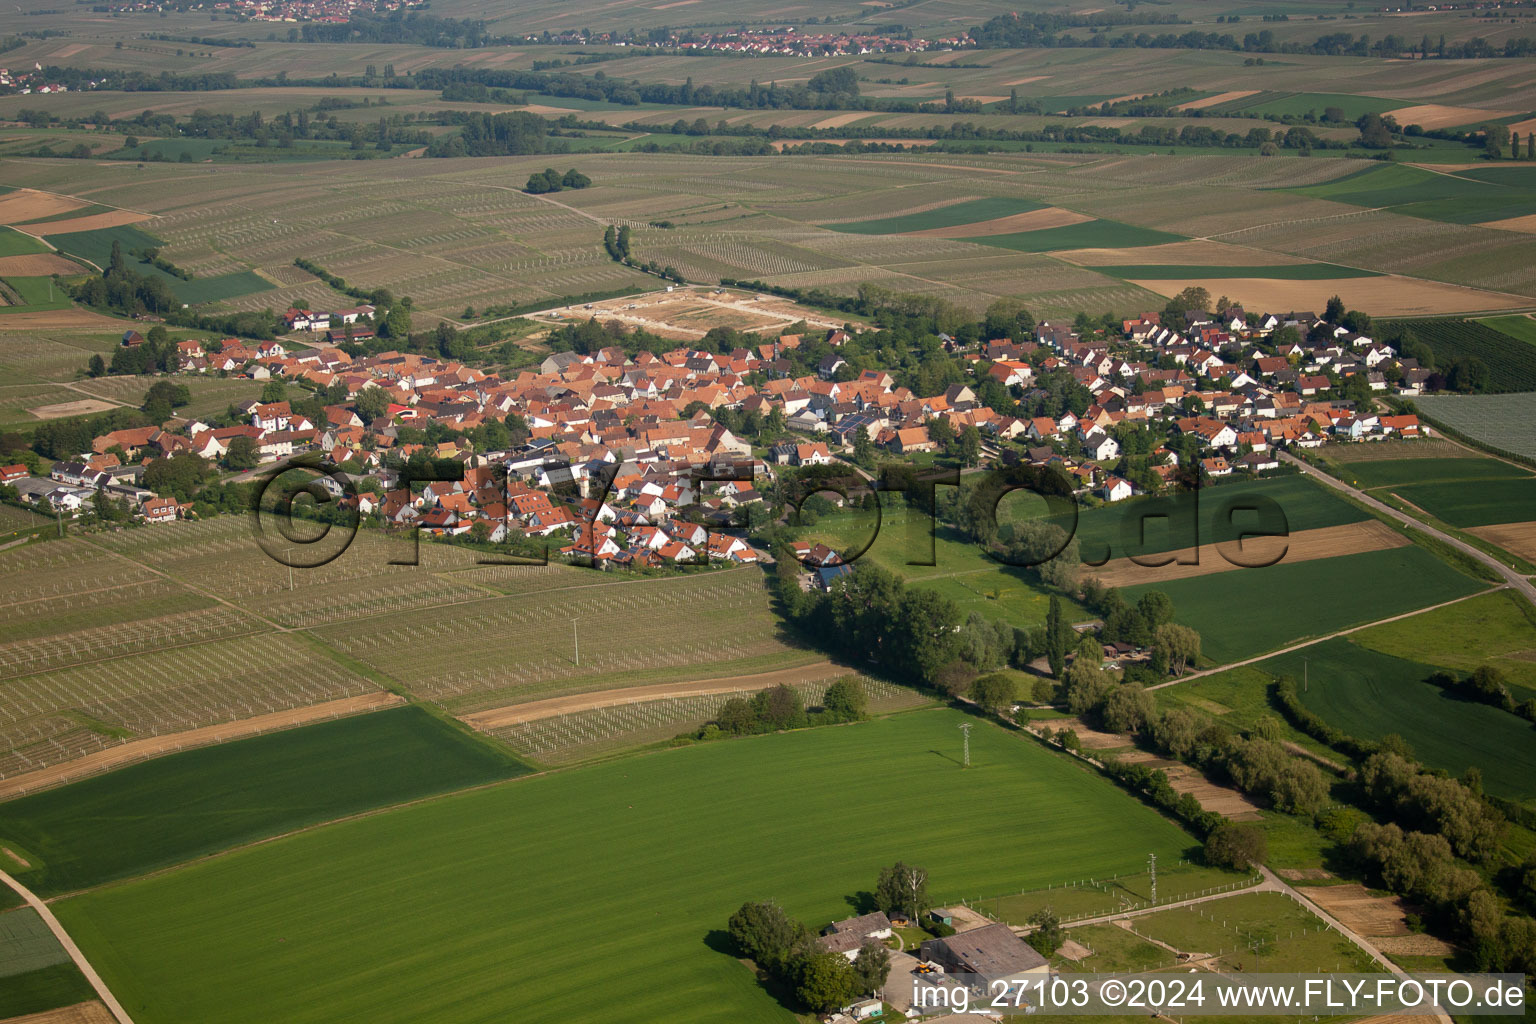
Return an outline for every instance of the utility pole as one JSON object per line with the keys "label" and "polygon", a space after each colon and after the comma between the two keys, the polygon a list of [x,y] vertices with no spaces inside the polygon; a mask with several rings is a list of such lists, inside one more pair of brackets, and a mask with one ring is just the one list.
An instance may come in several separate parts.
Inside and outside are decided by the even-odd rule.
{"label": "utility pole", "polygon": [[575,665],[579,667],[579,639],[577,623],[574,619],[572,623],[573,631],[573,647],[574,651]]}
{"label": "utility pole", "polygon": [[1304,669],[1304,693],[1309,692],[1309,659],[1305,656],[1303,657]]}
{"label": "utility pole", "polygon": [[1154,906],[1157,902],[1156,856],[1155,853],[1149,855],[1150,893],[1151,901]]}
{"label": "utility pole", "polygon": [[285,549],[285,559],[288,569],[289,587],[291,593],[294,589],[293,564],[291,558],[291,546]]}
{"label": "utility pole", "polygon": [[970,731],[972,727],[972,723],[963,723],[959,727],[963,734],[963,768],[970,768],[969,741]]}

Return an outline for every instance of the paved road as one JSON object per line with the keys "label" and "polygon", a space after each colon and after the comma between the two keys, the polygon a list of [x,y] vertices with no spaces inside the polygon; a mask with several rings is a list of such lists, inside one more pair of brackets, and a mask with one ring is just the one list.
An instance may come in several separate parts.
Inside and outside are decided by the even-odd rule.
{"label": "paved road", "polygon": [[0,870],[0,881],[22,896],[28,905],[38,913],[92,987],[101,1001],[120,1024],[133,1024],[132,1018],[118,1001],[46,904],[38,897],[9,874]]}
{"label": "paved road", "polygon": [[1281,461],[1297,466],[1303,474],[1311,477],[1324,485],[1348,494],[1359,502],[1403,524],[1442,541],[1452,546],[1493,569],[1511,586],[1532,602],[1536,604],[1536,587],[1529,579],[1479,548],[1446,533],[1386,504],[1284,452],[1277,454]]}

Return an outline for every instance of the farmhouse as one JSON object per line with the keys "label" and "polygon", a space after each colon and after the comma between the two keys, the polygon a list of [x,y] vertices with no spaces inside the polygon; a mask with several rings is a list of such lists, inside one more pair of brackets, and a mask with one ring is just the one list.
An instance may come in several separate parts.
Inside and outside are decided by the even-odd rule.
{"label": "farmhouse", "polygon": [[851,961],[866,944],[890,938],[893,933],[892,925],[885,912],[877,911],[866,915],[834,922],[826,927],[817,941],[819,946],[826,951],[840,953]]}
{"label": "farmhouse", "polygon": [[1048,971],[1047,960],[1016,935],[1007,924],[997,923],[945,937],[926,940],[921,945],[921,958],[938,964],[950,972],[969,973],[1008,978],[1024,974],[1042,974]]}

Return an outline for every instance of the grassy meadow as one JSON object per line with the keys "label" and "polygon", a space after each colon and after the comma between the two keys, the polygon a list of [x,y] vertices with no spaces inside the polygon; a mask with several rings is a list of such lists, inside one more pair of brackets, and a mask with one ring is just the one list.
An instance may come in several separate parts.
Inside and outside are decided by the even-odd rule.
{"label": "grassy meadow", "polygon": [[[503,1017],[537,1004],[572,1022],[611,1020],[616,1001],[629,1021],[672,1020],[685,1008],[690,1020],[787,1022],[791,1018],[722,947],[721,932],[730,913],[745,899],[774,898],[814,927],[850,913],[850,900],[869,888],[880,866],[899,858],[926,866],[940,900],[1138,870],[1149,852],[1175,862],[1194,841],[1139,802],[1031,741],[987,725],[972,733],[970,787],[986,799],[923,801],[960,780],[958,713],[931,709],[845,727],[707,744],[537,777],[328,827],[58,903],[55,909],[141,1024],[191,1020],[224,1023],[366,1019],[382,1024],[444,1014],[462,1020]],[[533,963],[602,964],[602,998],[565,971],[525,970]],[[903,821],[900,839],[874,840],[891,821]]]}

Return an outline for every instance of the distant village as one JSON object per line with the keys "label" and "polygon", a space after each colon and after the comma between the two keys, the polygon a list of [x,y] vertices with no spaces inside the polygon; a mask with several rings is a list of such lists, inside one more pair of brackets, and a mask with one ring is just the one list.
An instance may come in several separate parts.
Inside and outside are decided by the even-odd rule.
{"label": "distant village", "polygon": [[943,38],[927,39],[871,32],[858,32],[801,30],[789,25],[781,28],[734,29],[715,32],[692,29],[676,32],[659,32],[640,38],[614,33],[570,30],[560,33],[530,34],[525,41],[565,45],[609,44],[620,46],[751,55],[802,56],[856,55],[876,53],[920,52],[974,48],[974,40],[963,33]]}
{"label": "distant village", "polygon": [[[249,401],[235,407],[242,422],[220,427],[192,418],[103,434],[41,479],[21,465],[0,467],[0,481],[17,488],[23,501],[63,517],[88,514],[97,491],[130,503],[137,518],[154,524],[192,515],[192,505],[155,493],[141,484],[149,462],[185,454],[219,465],[236,445],[267,466],[306,452],[374,486],[342,499],[360,514],[437,535],[492,543],[546,537],[564,554],[604,567],[659,567],[694,562],[751,563],[765,557],[739,530],[781,469],[850,461],[857,447],[890,459],[918,459],[971,430],[980,441],[978,462],[1059,465],[1086,503],[1117,502],[1163,487],[1193,451],[1208,478],[1278,469],[1278,451],[1421,436],[1416,416],[1374,413],[1340,394],[1416,396],[1431,373],[1384,344],[1306,312],[1253,317],[1235,308],[1165,324],[1155,312],[1122,322],[1119,338],[1086,340],[1064,322],[1041,321],[1026,338],[996,338],[964,351],[954,338],[940,337],[973,378],[935,395],[916,395],[882,370],[853,374],[837,351],[853,337],[847,330],[785,335],[725,354],[688,347],[629,355],[617,345],[585,354],[563,350],[505,378],[451,360],[394,351],[349,356],[339,345],[373,336],[372,306],[337,311],[287,310],[287,341],[176,342],[179,373],[282,381],[335,399],[317,419],[294,410],[295,401]],[[1064,371],[1092,397],[1083,411],[1033,417],[1004,416],[977,398],[994,381],[1027,408],[1040,396],[1042,375],[1061,381]],[[461,434],[519,419],[517,440],[505,448],[478,451],[466,437],[429,444],[413,440],[434,422]],[[462,462],[463,480],[403,488],[394,467],[417,456]],[[780,426],[773,444],[755,447],[711,416],[729,410]],[[1129,429],[1155,440],[1136,472],[1119,471]],[[793,376],[788,354],[810,342],[829,352],[807,376]],[[808,564],[836,567],[835,553],[798,552]],[[129,330],[121,345],[143,345],[143,336]]]}

